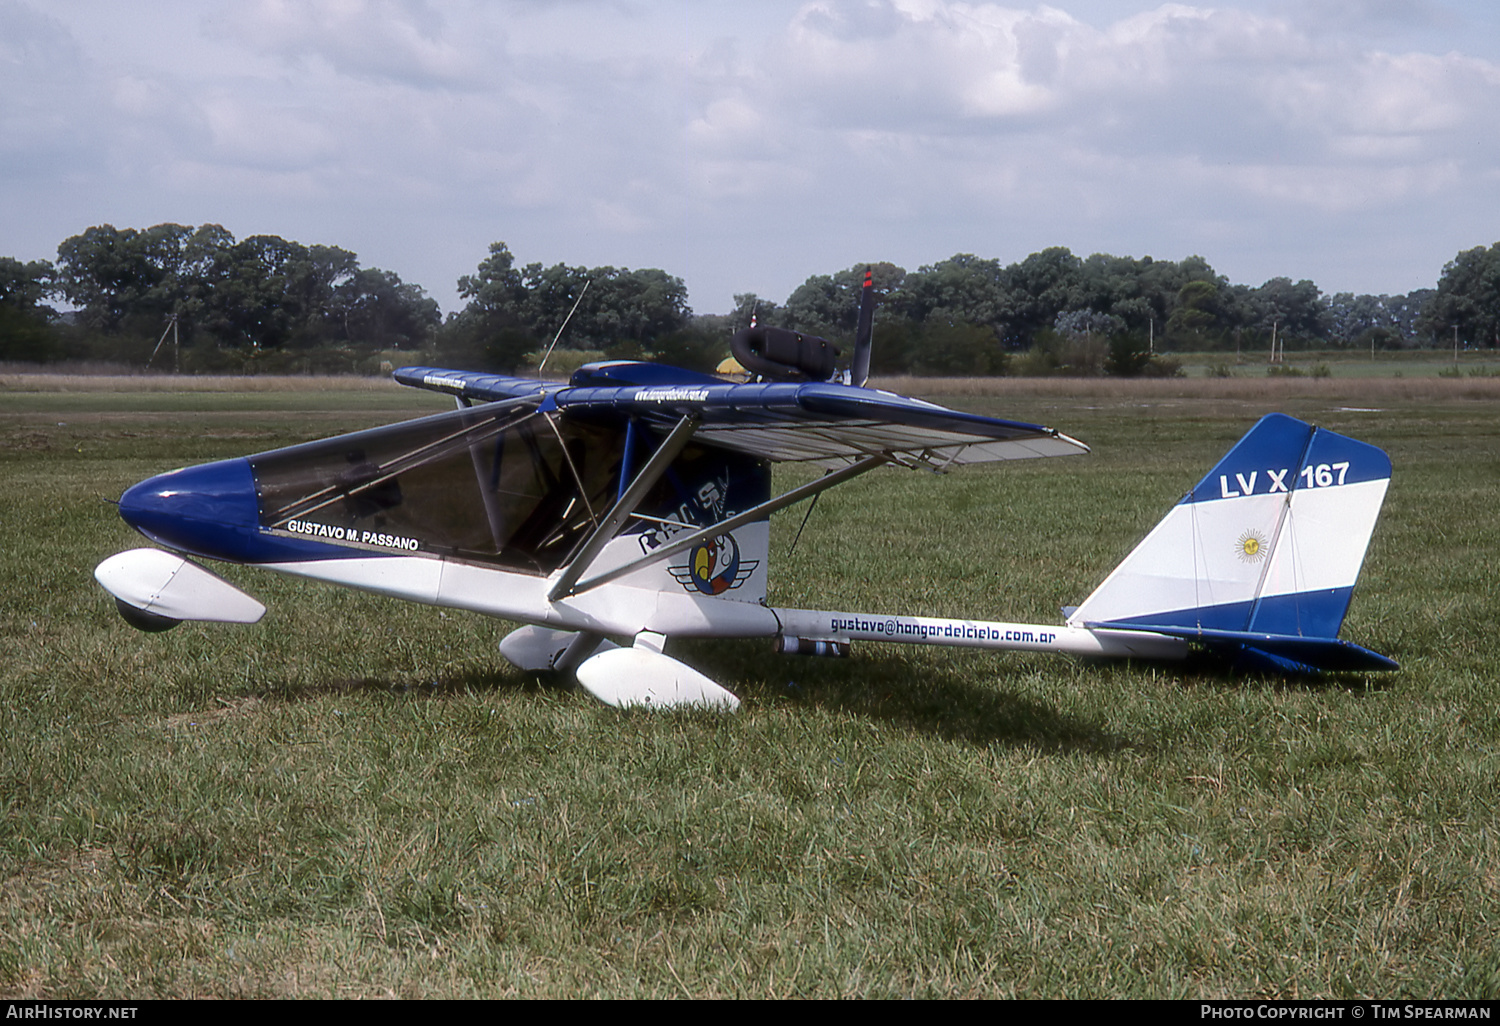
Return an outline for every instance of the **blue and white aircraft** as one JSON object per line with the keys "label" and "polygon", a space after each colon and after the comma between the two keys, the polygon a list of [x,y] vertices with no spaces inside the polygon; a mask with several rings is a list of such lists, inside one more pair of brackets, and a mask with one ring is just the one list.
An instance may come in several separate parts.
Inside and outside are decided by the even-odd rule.
{"label": "blue and white aircraft", "polygon": [[[873,292],[867,277],[851,371],[836,381],[836,350],[823,340],[780,329],[752,328],[736,336],[732,349],[755,379],[747,384],[645,362],[606,362],[584,366],[566,383],[420,367],[396,370],[398,382],[454,395],[456,411],[154,476],[126,490],[118,506],[123,519],[160,548],[130,549],[101,562],[94,574],[130,623],[145,630],[164,630],[184,620],[255,623],[266,607],[194,560],[238,563],[525,624],[500,641],[501,655],[522,669],[570,673],[594,696],[611,705],[738,707],[734,694],[664,651],[671,638],[769,638],[781,651],[842,655],[853,641],[878,641],[1145,659],[1182,659],[1195,646],[1226,652],[1244,666],[1286,673],[1395,669],[1394,661],[1337,637],[1387,489],[1392,465],[1380,449],[1275,413],[1258,423],[1059,626],[771,607],[767,602],[770,514],[882,466],[944,471],[974,463],[1083,454],[1088,447],[1048,427],[978,416],[867,387]],[[821,466],[824,476],[772,496],[770,466],[778,461]]]}

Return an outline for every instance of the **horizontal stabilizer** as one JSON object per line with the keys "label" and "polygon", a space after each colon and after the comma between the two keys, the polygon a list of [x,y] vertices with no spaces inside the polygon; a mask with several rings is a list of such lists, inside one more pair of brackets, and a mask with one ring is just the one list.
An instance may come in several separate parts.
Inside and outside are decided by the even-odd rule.
{"label": "horizontal stabilizer", "polygon": [[248,624],[258,622],[265,613],[265,606],[214,573],[180,556],[157,549],[134,549],[111,556],[97,566],[94,573],[97,581],[111,594],[131,607],[163,618]]}
{"label": "horizontal stabilizer", "polygon": [[1318,638],[1262,633],[1196,629],[1148,624],[1110,623],[1110,629],[1138,630],[1177,637],[1199,643],[1210,650],[1230,654],[1242,651],[1248,654],[1275,657],[1279,670],[1302,668],[1309,671],[1341,672],[1346,671],[1385,671],[1399,669],[1399,664],[1388,657],[1339,638]]}

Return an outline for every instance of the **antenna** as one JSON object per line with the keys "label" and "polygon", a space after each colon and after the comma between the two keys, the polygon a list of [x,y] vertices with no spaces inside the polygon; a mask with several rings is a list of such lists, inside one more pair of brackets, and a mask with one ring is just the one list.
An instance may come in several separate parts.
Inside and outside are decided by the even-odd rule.
{"label": "antenna", "polygon": [[538,366],[538,376],[540,377],[545,365],[561,336],[591,284],[591,279],[585,281],[585,283],[568,314],[562,323]]}

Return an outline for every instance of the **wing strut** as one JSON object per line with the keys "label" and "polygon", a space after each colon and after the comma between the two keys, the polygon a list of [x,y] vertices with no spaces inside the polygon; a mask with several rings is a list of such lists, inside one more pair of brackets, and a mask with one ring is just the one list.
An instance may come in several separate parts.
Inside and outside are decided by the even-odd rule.
{"label": "wing strut", "polygon": [[[768,516],[809,496],[814,495],[874,468],[890,462],[890,457],[884,454],[876,454],[793,489],[719,522],[679,537],[637,559],[610,570],[563,590],[555,587],[549,596],[551,600],[586,591],[616,579],[647,565],[669,557],[707,539]],[[569,574],[581,562],[576,560],[569,569]],[[574,581],[579,574],[572,574]]]}
{"label": "wing strut", "polygon": [[574,584],[629,518],[638,505],[692,438],[701,420],[699,414],[690,414],[681,418],[607,514],[585,541],[577,556],[570,562],[548,594],[549,603],[574,593]]}

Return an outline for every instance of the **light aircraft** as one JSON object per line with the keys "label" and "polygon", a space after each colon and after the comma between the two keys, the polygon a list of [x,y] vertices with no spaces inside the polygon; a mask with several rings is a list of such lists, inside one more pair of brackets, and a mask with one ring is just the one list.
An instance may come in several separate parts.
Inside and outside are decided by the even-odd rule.
{"label": "light aircraft", "polygon": [[[254,623],[266,609],[195,558],[238,563],[525,624],[500,641],[501,655],[522,669],[572,674],[587,691],[609,705],[738,707],[736,695],[664,651],[671,638],[768,638],[783,652],[844,655],[852,642],[893,642],[1160,660],[1182,659],[1195,646],[1226,653],[1242,666],[1285,673],[1396,669],[1395,661],[1337,637],[1391,476],[1389,457],[1369,445],[1276,413],[1259,421],[1060,625],[1043,625],[775,607],[768,604],[769,515],[851,478],[886,465],[942,472],[975,463],[1084,454],[1087,446],[1051,428],[975,415],[867,387],[874,294],[867,274],[851,368],[841,376],[831,344],[790,330],[752,327],[736,336],[731,348],[754,380],[742,383],[651,363],[618,361],[584,365],[567,383],[420,367],[397,369],[396,381],[455,396],[455,411],[154,476],[127,489],[118,503],[121,517],[160,548],[131,549],[104,560],[94,573],[132,626],[159,631],[185,620]],[[770,465],[801,462],[826,470],[820,478],[772,496]]]}

